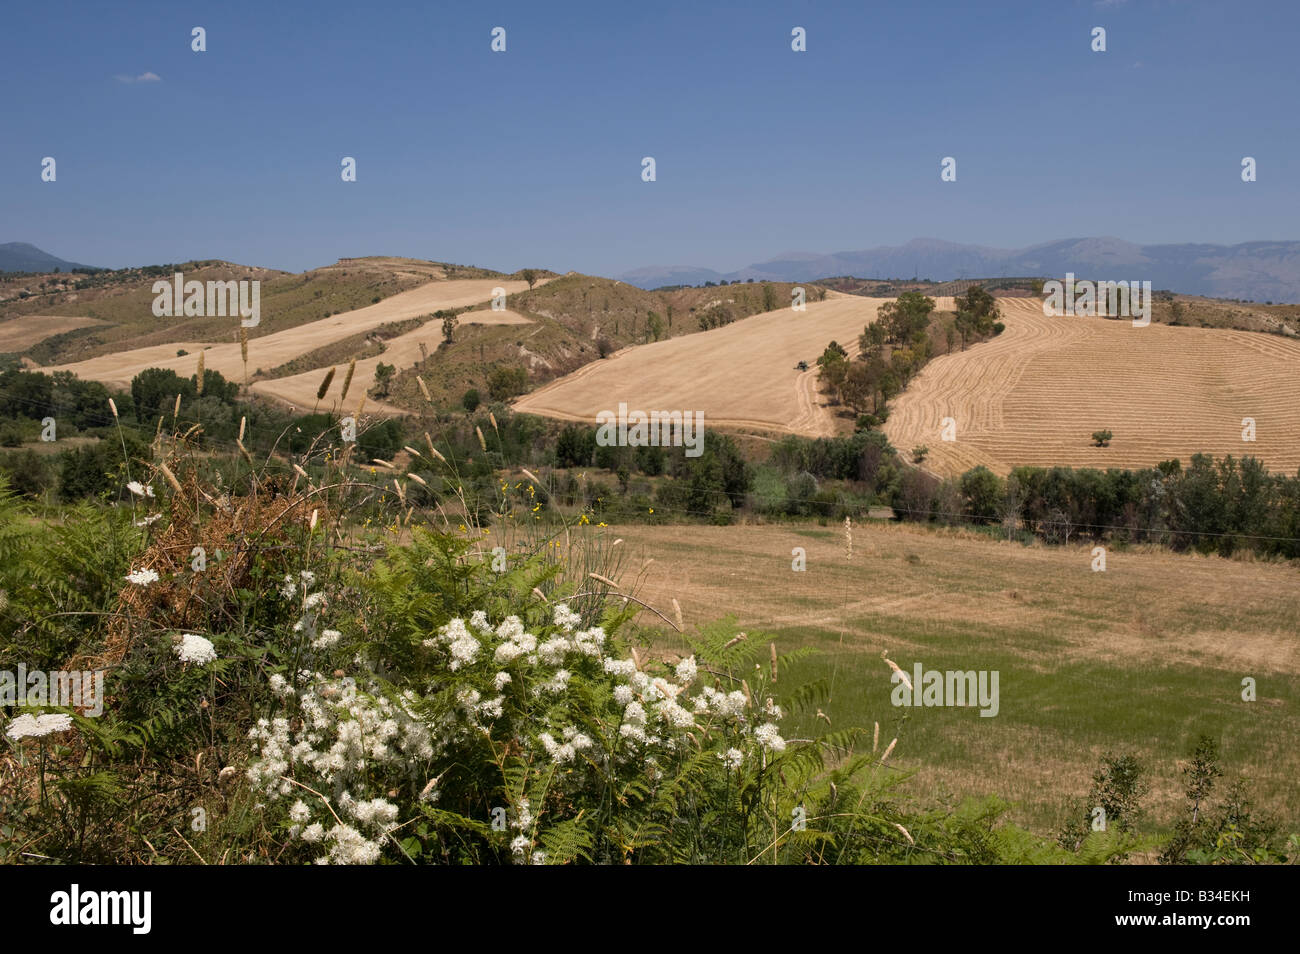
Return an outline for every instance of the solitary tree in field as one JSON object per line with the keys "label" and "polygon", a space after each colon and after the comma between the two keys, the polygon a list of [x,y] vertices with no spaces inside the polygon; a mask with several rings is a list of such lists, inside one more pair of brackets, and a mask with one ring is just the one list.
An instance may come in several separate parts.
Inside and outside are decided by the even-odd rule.
{"label": "solitary tree in field", "polygon": [[1108,430],[1100,430],[1092,433],[1092,439],[1096,446],[1101,447],[1108,446],[1113,436],[1112,432]]}
{"label": "solitary tree in field", "polygon": [[458,318],[454,312],[449,312],[444,315],[442,323],[442,327],[445,343],[450,345],[453,341],[453,335],[458,323]]}
{"label": "solitary tree in field", "polygon": [[391,380],[396,370],[395,366],[381,362],[376,366],[375,377],[375,384],[373,390],[375,397],[383,398],[388,396]]}
{"label": "solitary tree in field", "polygon": [[528,284],[530,292],[532,290],[537,280],[538,276],[537,272],[532,268],[522,270],[521,276]]}

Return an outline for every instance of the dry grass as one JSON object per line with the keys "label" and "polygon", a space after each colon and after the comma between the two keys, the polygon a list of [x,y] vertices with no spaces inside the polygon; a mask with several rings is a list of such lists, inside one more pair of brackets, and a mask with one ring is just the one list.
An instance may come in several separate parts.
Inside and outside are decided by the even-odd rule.
{"label": "dry grass", "polygon": [[[857,339],[885,300],[831,294],[825,302],[810,303],[802,314],[785,308],[747,318],[719,328],[619,351],[606,360],[598,360],[516,401],[516,410],[560,419],[594,422],[596,414],[625,401],[631,409],[703,410],[707,426],[748,428],[826,436],[844,428],[817,392],[815,363],[832,338],[855,354]],[[795,366],[803,359],[812,369],[801,373]]]}
{"label": "dry grass", "polygon": [[[250,372],[258,368],[272,368],[340,339],[375,329],[387,323],[418,317],[437,310],[472,306],[488,300],[498,285],[512,295],[527,288],[526,282],[501,279],[470,279],[432,282],[387,298],[379,303],[284,330],[252,337],[248,344]],[[43,371],[70,370],[80,377],[128,387],[133,377],[147,367],[171,368],[186,378],[194,373],[196,351],[204,350],[206,366],[233,381],[243,381],[243,362],[238,337],[239,319],[230,318],[230,336],[220,343],[174,342],[114,353]],[[254,383],[252,391],[278,387],[285,379]],[[177,349],[188,350],[190,355],[176,356]],[[313,397],[319,374],[311,387]]]}
{"label": "dry grass", "polygon": [[[638,595],[661,610],[677,599],[688,627],[732,613],[753,633],[775,634],[782,649],[812,645],[822,654],[784,683],[834,675],[836,690],[823,707],[835,727],[881,725],[887,737],[900,736],[896,762],[919,772],[921,792],[1004,796],[1020,802],[1015,817],[1043,832],[1053,829],[1069,799],[1083,796],[1102,755],[1134,752],[1149,765],[1154,786],[1149,802],[1155,822],[1169,823],[1180,798],[1178,767],[1199,731],[1220,737],[1228,770],[1250,777],[1260,805],[1296,828],[1300,797],[1292,782],[1300,767],[1291,741],[1300,728],[1295,709],[1300,670],[1300,576],[1292,565],[1174,554],[1160,549],[1110,550],[1106,573],[1091,572],[1089,547],[1022,547],[963,530],[939,531],[874,522],[853,526],[853,560],[846,560],[842,526],[618,527],[633,564],[653,557]],[[884,651],[908,673],[918,660],[928,668],[995,669],[1000,672],[1001,712],[983,719],[970,709],[899,709],[890,705],[890,670],[879,654]],[[1244,675],[1257,679],[1259,700],[1250,704],[1239,699]],[[807,571],[791,571],[792,548],[806,548]],[[684,648],[665,628],[658,643],[666,652]]]}
{"label": "dry grass", "polygon": [[[1138,468],[1199,453],[1258,457],[1272,470],[1294,473],[1300,466],[1300,342],[1265,334],[1156,325],[1136,329],[1128,320],[1045,316],[1037,299],[1000,299],[1007,331],[987,343],[931,361],[903,395],[894,401],[885,431],[896,448],[930,447],[926,468],[942,475],[954,475],[981,464],[1002,475],[1019,465]],[[941,441],[941,420],[948,416],[956,421],[956,442]],[[1108,447],[1092,446],[1091,433],[1105,428],[1115,435]],[[1256,421],[1256,442],[1242,441],[1242,420],[1248,416]]]}
{"label": "dry grass", "polygon": [[27,315],[0,323],[0,353],[15,353],[23,351],[54,335],[79,328],[104,324],[101,320],[85,317]]}
{"label": "dry grass", "polygon": [[[375,370],[379,363],[394,365],[399,371],[416,366],[422,359],[420,345],[424,344],[430,354],[436,353],[443,336],[441,321],[431,320],[418,328],[385,342],[386,350],[379,356],[356,360],[356,380],[368,386],[374,379]],[[300,407],[312,406],[321,378],[321,369],[313,369],[303,373],[255,383],[252,388],[253,392],[276,398],[286,403]],[[460,316],[460,325],[502,325],[531,324],[530,320],[510,310],[496,311],[486,309],[465,313]],[[368,402],[372,410],[393,413],[398,411],[380,402]],[[326,399],[327,404],[332,396],[327,394]]]}

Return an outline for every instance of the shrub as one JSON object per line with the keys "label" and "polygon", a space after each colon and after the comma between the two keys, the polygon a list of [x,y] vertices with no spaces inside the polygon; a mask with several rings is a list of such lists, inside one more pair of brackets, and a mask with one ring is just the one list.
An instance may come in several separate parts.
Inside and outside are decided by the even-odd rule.
{"label": "shrub", "polygon": [[1113,436],[1112,432],[1108,430],[1100,430],[1092,432],[1092,439],[1095,445],[1099,447],[1108,446]]}
{"label": "shrub", "polygon": [[506,401],[526,391],[528,380],[528,370],[520,366],[498,366],[489,374],[488,383],[488,390],[490,398],[495,401]]}

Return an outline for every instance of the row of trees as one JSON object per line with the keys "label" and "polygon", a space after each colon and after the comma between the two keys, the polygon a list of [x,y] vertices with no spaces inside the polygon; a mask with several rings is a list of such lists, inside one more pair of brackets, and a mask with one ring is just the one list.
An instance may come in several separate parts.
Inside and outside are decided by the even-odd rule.
{"label": "row of trees", "polygon": [[957,480],[942,481],[919,470],[908,471],[899,483],[896,506],[906,518],[950,522],[962,520],[1001,525],[1010,536],[1022,532],[1037,533],[1050,542],[1067,543],[1083,534],[1095,540],[1111,539],[1151,543],[1228,555],[1240,549],[1289,558],[1300,557],[1300,477],[1270,473],[1258,459],[1193,455],[1186,469],[1175,459],[1141,470],[1020,467],[1004,479],[981,466],[968,471]]}

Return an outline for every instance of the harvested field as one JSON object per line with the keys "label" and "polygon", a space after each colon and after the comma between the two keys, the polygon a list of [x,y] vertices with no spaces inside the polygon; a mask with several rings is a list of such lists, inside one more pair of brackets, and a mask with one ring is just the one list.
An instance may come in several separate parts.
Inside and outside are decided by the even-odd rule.
{"label": "harvested field", "polygon": [[[831,435],[843,429],[817,390],[815,362],[831,339],[837,340],[853,354],[865,325],[875,320],[877,309],[885,300],[833,294],[824,302],[810,303],[802,314],[787,308],[750,317],[713,330],[620,350],[517,400],[516,410],[566,420],[594,422],[596,414],[624,402],[636,410],[703,410],[707,426],[740,427],[815,435]],[[795,366],[800,360],[808,362],[811,370],[800,372]]]}
{"label": "harvested field", "polygon": [[[470,306],[489,300],[495,287],[502,287],[511,295],[527,289],[527,282],[490,279],[436,281],[395,295],[373,305],[288,329],[249,338],[249,375],[259,368],[272,368],[329,343],[391,322],[422,316],[438,310]],[[238,338],[238,320],[231,318],[231,339],[217,343],[177,342],[120,352],[43,370],[69,370],[81,377],[126,387],[137,373],[149,367],[170,368],[187,377],[195,372],[196,350],[205,349],[205,367],[221,372],[228,380],[243,381],[244,370]],[[182,348],[192,353],[178,357],[175,352]],[[314,400],[318,376],[310,394]]]}
{"label": "harvested field", "polygon": [[[1258,457],[1272,470],[1294,473],[1300,466],[1300,342],[1261,333],[1155,325],[1135,328],[1129,320],[1044,315],[1037,299],[999,299],[1006,330],[1001,336],[967,350],[933,359],[895,402],[884,431],[901,451],[923,444],[931,450],[925,466],[937,474],[954,475],[981,464],[1002,475],[1017,465],[1140,468],[1198,453]],[[956,441],[940,440],[941,420],[947,416],[956,422]],[[1104,429],[1114,432],[1109,447],[1092,446],[1091,433]],[[1256,441],[1243,441],[1243,417],[1256,421]]]}
{"label": "harvested field", "polygon": [[[385,342],[386,350],[382,355],[358,361],[354,374],[354,382],[349,391],[349,402],[358,400],[360,395],[374,380],[375,370],[379,363],[394,365],[399,371],[416,365],[421,359],[420,344],[424,344],[430,356],[435,353],[442,339],[442,326],[440,321],[433,319],[418,328]],[[250,387],[254,392],[272,397],[298,407],[308,407],[314,405],[319,386],[328,367],[281,378],[256,382]],[[460,315],[460,325],[480,324],[485,325],[531,324],[531,320],[510,310],[498,311],[484,309]],[[366,406],[373,411],[396,414],[402,412],[395,407],[371,401]],[[346,366],[346,362],[338,366],[338,373],[332,387],[332,395],[336,398]],[[327,395],[324,403],[329,404],[331,395]]]}
{"label": "harvested field", "polygon": [[13,353],[20,352],[54,335],[84,327],[103,324],[101,320],[85,317],[27,315],[0,323],[0,353]]}

